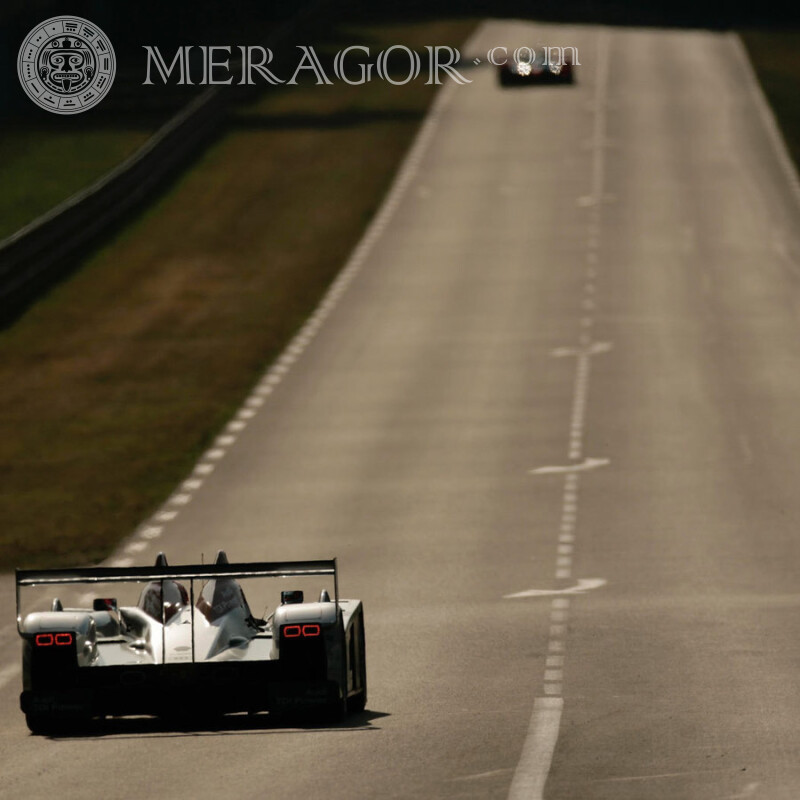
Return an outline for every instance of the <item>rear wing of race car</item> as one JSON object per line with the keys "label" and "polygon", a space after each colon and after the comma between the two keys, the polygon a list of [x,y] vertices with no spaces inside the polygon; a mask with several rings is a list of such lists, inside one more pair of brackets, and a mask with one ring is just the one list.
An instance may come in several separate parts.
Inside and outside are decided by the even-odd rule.
{"label": "rear wing of race car", "polygon": [[[22,638],[22,693],[19,699],[31,731],[42,733],[74,720],[110,716],[183,714],[189,709],[203,708],[214,714],[270,712],[280,714],[320,713],[334,720],[365,707],[367,691],[363,610],[360,600],[339,598],[337,560],[229,563],[221,550],[214,564],[169,566],[161,553],[153,567],[109,567],[16,571],[17,628]],[[239,582],[268,578],[301,579],[281,593],[281,603],[267,619],[254,618]],[[43,587],[71,586],[67,596],[81,594],[80,585],[93,589],[77,601],[81,608],[66,607],[55,597],[50,611],[27,610],[42,603]],[[111,584],[146,584],[136,606],[119,605],[117,599],[105,595]],[[310,579],[324,578],[318,601],[305,602],[299,586]],[[256,590],[261,601],[273,589],[264,582]],[[22,594],[31,587],[39,587],[31,599]],[[165,599],[168,590],[177,590],[173,600]]]}
{"label": "rear wing of race car", "polygon": [[78,569],[16,570],[16,609],[17,629],[22,634],[22,618],[20,606],[21,588],[33,586],[146,582],[164,580],[189,581],[191,602],[194,606],[194,582],[223,578],[241,579],[246,578],[284,578],[318,576],[332,576],[334,583],[334,600],[338,609],[339,599],[337,563],[335,558],[329,560],[231,563],[204,565],[137,567],[94,567]]}

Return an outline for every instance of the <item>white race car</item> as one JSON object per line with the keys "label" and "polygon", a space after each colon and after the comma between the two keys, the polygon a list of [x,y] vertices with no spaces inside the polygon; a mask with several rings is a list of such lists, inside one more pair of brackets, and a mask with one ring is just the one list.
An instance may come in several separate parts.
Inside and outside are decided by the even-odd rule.
{"label": "white race car", "polygon": [[[230,564],[221,550],[214,565],[170,566],[160,553],[154,567],[110,568],[104,567],[70,570],[16,570],[17,626],[23,641],[23,687],[20,706],[33,733],[57,732],[98,717],[136,715],[203,717],[234,712],[311,713],[335,721],[365,708],[367,694],[363,609],[360,601],[339,599],[336,560],[296,562]],[[52,600],[51,610],[20,615],[20,591],[28,587],[80,584],[145,584],[136,605],[119,605],[116,597],[94,597],[91,608],[65,608],[59,599]],[[317,602],[304,602],[302,590],[281,591],[280,605],[265,619],[253,616],[239,581],[261,578],[303,578],[326,575],[333,579],[334,598],[323,588]]]}

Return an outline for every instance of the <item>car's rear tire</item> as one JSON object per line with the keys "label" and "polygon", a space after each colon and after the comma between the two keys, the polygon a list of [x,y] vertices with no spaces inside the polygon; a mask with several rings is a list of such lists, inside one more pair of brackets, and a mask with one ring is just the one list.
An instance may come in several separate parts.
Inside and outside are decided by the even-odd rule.
{"label": "car's rear tire", "polygon": [[351,714],[363,712],[366,706],[367,697],[366,690],[364,690],[349,698],[347,702],[347,712]]}
{"label": "car's rear tire", "polygon": [[337,724],[344,721],[348,712],[348,704],[347,699],[343,698],[338,700],[327,703],[322,710],[322,722],[329,724]]}
{"label": "car's rear tire", "polygon": [[34,713],[25,713],[26,723],[30,731],[34,735],[39,735],[44,736],[61,734],[76,730],[87,724],[87,719],[83,717],[78,717],[74,719],[50,714]]}
{"label": "car's rear tire", "polygon": [[31,733],[35,735],[47,735],[52,725],[52,720],[47,716],[39,714],[26,713],[25,716],[27,726]]}

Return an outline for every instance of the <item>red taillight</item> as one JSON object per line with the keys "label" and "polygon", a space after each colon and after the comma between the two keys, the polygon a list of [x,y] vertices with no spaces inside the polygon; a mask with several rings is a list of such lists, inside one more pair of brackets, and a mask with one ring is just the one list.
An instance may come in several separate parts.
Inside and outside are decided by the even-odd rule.
{"label": "red taillight", "polygon": [[319,624],[305,624],[301,625],[295,624],[283,626],[282,631],[283,637],[287,639],[305,637],[317,637],[321,635],[321,628]]}
{"label": "red taillight", "polygon": [[73,633],[65,632],[53,634],[49,633],[37,634],[35,637],[35,643],[37,647],[62,646],[68,646],[72,644],[74,639]]}

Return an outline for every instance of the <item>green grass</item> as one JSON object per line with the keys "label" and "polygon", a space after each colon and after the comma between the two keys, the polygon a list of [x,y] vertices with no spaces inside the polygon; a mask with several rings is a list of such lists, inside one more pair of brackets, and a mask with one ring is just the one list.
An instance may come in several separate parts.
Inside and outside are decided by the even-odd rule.
{"label": "green grass", "polygon": [[[0,336],[0,567],[77,564],[100,560],[175,488],[266,367],[304,321],[346,259],[378,205],[434,94],[422,81],[400,88],[377,80],[363,86],[282,87],[239,111],[229,130],[169,192]],[[376,53],[381,44],[459,43],[475,25],[469,20],[365,29],[346,33],[350,41],[368,43]]]}
{"label": "green grass", "polygon": [[[278,23],[283,13],[293,13],[292,3],[280,10],[276,4],[245,0],[226,5],[209,0],[173,0],[169,4],[137,3],[99,3],[88,16],[106,30],[116,49],[117,69],[113,87],[101,104],[87,113],[65,117],[38,109],[11,85],[17,77],[9,78],[10,97],[4,97],[0,133],[0,241],[103,176],[139,148],[163,124],[203,90],[198,86],[143,86],[144,64],[140,37],[162,44],[168,53],[175,44],[175,35],[188,42],[232,42],[251,43],[262,40]],[[0,52],[2,67],[16,73],[16,43],[23,41],[32,25],[54,14],[53,4],[39,0],[5,0],[0,11],[6,42],[15,52]]]}
{"label": "green grass", "polygon": [[99,178],[142,145],[149,135],[149,131],[101,128],[94,130],[61,128],[58,132],[26,126],[7,126],[0,134],[0,187],[0,241]]}

